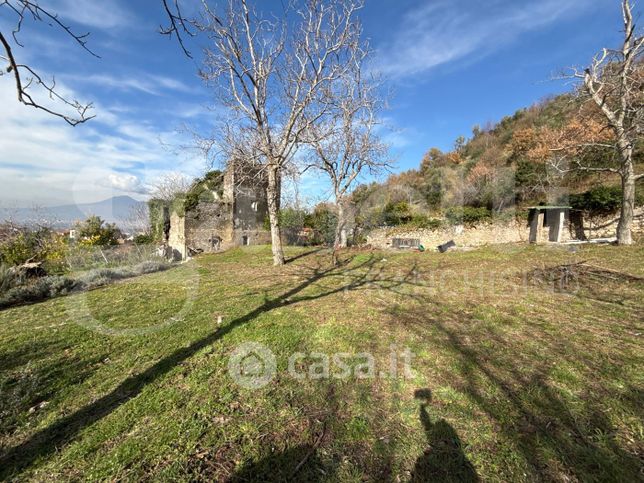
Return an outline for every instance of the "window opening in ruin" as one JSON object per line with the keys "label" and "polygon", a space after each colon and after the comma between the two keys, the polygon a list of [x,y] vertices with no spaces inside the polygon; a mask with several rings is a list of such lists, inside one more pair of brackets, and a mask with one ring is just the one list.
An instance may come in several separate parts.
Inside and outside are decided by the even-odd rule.
{"label": "window opening in ruin", "polygon": [[170,215],[169,208],[165,206],[163,208],[163,236],[164,242],[168,242],[169,238],[170,226]]}

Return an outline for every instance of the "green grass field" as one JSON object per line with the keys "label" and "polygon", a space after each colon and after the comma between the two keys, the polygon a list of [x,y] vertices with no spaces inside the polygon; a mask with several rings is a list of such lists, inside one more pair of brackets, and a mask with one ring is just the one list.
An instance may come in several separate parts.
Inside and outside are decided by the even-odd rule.
{"label": "green grass field", "polygon": [[[0,312],[0,476],[5,479],[51,481],[69,480],[348,481],[611,481],[634,481],[642,479],[644,448],[643,347],[644,247],[586,246],[574,252],[565,248],[508,246],[442,254],[353,251],[342,253],[340,266],[331,268],[329,252],[292,248],[286,253],[293,260],[281,269],[272,267],[269,247],[252,247],[204,256],[170,270],[127,280],[101,289]],[[391,346],[397,353],[408,347],[414,355],[409,376],[362,378],[352,358],[352,377],[296,378],[287,371],[289,355],[299,351],[309,355],[297,361],[300,374],[313,369],[317,353],[372,353],[377,369],[390,367]],[[229,354],[248,340],[263,344],[276,355],[276,378],[255,390],[237,385],[228,373]],[[558,271],[549,279],[549,267],[583,261],[591,270]]]}

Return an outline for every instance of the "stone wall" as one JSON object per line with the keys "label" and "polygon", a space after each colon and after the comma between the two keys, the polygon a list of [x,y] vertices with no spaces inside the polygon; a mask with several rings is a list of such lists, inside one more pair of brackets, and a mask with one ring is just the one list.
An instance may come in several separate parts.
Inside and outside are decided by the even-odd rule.
{"label": "stone wall", "polygon": [[[506,222],[498,222],[483,224],[473,227],[459,225],[436,230],[422,229],[411,230],[398,227],[388,227],[372,230],[367,236],[367,244],[380,249],[392,248],[392,238],[419,239],[421,244],[428,250],[435,250],[437,246],[453,239],[457,247],[474,247],[488,245],[510,243],[528,243],[529,235],[529,226],[527,221],[513,220]],[[587,238],[605,238],[615,237],[618,216],[591,219],[583,219],[583,232]],[[633,224],[633,234],[644,234],[644,207],[635,209],[635,220]],[[579,239],[580,233],[572,222],[568,222],[561,241]]]}
{"label": "stone wall", "polygon": [[[603,217],[584,218],[583,222],[583,233],[587,239],[600,238],[606,238],[615,237],[617,225],[619,218],[619,214]],[[632,227],[632,234],[644,234],[644,207],[639,207],[634,210],[634,221]]]}
{"label": "stone wall", "polygon": [[172,251],[172,257],[176,259],[185,259],[187,254],[185,238],[185,218],[179,215],[174,211],[170,216],[170,227],[168,235],[168,245]]}
{"label": "stone wall", "polygon": [[170,217],[170,233],[167,241],[175,257],[184,259],[191,254],[204,252],[205,253],[228,249],[237,246],[263,244],[270,243],[270,232],[264,230],[264,221],[267,215],[266,186],[257,172],[244,172],[237,176],[234,166],[224,174],[223,196],[213,191],[211,197],[202,197],[195,206],[185,210],[185,214],[174,211]]}
{"label": "stone wall", "polygon": [[262,229],[257,229],[253,230],[235,230],[233,234],[233,246],[256,245],[262,245],[271,243],[271,237],[270,232]]}
{"label": "stone wall", "polygon": [[263,227],[264,221],[268,215],[268,205],[266,195],[266,190],[264,186],[252,187],[245,187],[241,186],[236,190],[234,198],[234,226],[236,230],[255,230]]}
{"label": "stone wall", "polygon": [[231,203],[224,201],[202,202],[201,200],[196,207],[185,214],[185,237],[187,246],[191,250],[209,252],[227,248],[233,245],[234,240],[233,235],[232,210]]}
{"label": "stone wall", "polygon": [[504,243],[528,242],[529,228],[526,222],[511,221],[485,224],[474,227],[467,227],[459,225],[436,230],[425,229],[407,230],[397,227],[381,228],[371,231],[367,236],[367,244],[377,248],[391,248],[393,238],[404,238],[419,239],[421,244],[428,250],[435,250],[437,246],[453,239],[457,246],[464,247],[471,247]]}

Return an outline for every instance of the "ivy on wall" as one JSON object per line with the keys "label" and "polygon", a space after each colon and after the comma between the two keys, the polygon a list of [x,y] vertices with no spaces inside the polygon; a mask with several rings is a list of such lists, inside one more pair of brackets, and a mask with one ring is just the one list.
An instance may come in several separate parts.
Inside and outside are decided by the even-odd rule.
{"label": "ivy on wall", "polygon": [[164,238],[165,225],[166,221],[164,214],[166,207],[169,211],[169,202],[156,198],[148,200],[148,208],[152,239],[158,242],[162,241]]}
{"label": "ivy on wall", "polygon": [[201,178],[197,179],[193,184],[189,191],[185,195],[183,205],[184,212],[194,210],[200,202],[211,202],[215,201],[215,192],[220,200],[223,196],[224,174],[218,170],[214,170],[207,173]]}
{"label": "ivy on wall", "polygon": [[185,217],[186,213],[195,210],[200,202],[211,202],[216,201],[215,192],[220,200],[223,196],[224,174],[218,170],[214,170],[205,174],[203,177],[196,179],[187,193],[178,193],[171,201],[154,198],[148,201],[150,223],[151,227],[151,233],[154,240],[158,242],[163,241],[166,232],[169,227],[169,220],[170,214],[175,213],[181,217]]}

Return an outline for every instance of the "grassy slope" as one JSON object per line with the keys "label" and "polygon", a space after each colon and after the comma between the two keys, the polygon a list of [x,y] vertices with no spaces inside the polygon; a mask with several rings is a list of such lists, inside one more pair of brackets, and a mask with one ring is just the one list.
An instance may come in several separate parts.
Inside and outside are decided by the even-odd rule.
{"label": "grassy slope", "polygon": [[[644,429],[642,421],[642,283],[607,279],[600,283],[573,284],[573,293],[560,293],[521,274],[537,266],[580,260],[644,276],[643,247],[604,247],[583,247],[579,252],[543,247],[500,247],[468,252],[410,254],[346,253],[344,265],[330,270],[327,254],[290,249],[290,256],[303,255],[280,270],[270,266],[270,250],[262,246],[204,257],[167,272],[152,274],[91,292],[0,312],[0,476],[43,480],[76,479],[243,479],[271,472],[305,481],[316,478],[342,481],[449,478],[517,481],[542,479],[635,480],[641,475]],[[400,349],[407,346],[416,354],[412,379],[293,380],[284,370],[292,352],[370,352],[385,365],[393,342]],[[269,386],[253,391],[233,384],[227,373],[228,353],[247,340],[262,342],[277,354],[278,376]],[[162,324],[183,308],[187,293],[195,299],[184,320]],[[135,330],[160,325],[156,330],[137,335]],[[217,331],[216,316],[223,315],[224,325]],[[424,401],[413,397],[421,389]]]}

